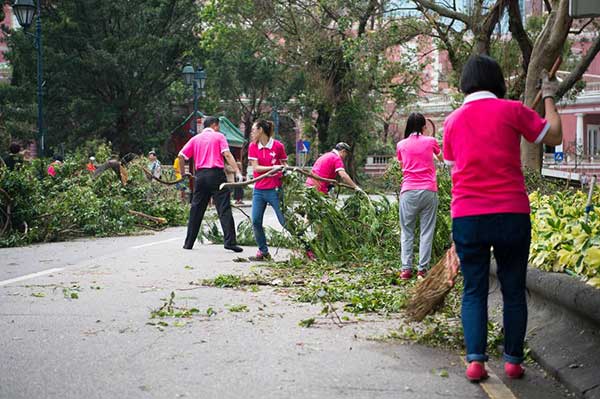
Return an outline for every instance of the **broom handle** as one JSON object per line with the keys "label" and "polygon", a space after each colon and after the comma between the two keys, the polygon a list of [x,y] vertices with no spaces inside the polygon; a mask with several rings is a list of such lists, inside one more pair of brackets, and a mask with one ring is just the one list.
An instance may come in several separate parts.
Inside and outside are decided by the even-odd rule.
{"label": "broom handle", "polygon": [[[562,62],[562,57],[558,56],[553,65],[549,73],[549,78],[552,79],[555,77],[556,73]],[[542,99],[542,90],[540,89],[537,94],[535,98],[531,108],[534,109],[538,106],[539,103]]]}
{"label": "broom handle", "polygon": [[594,175],[591,180],[588,193],[588,196],[585,208],[585,220],[586,224],[588,222],[589,214],[592,210],[593,208],[592,202],[593,198],[593,193],[596,182],[596,175]]}

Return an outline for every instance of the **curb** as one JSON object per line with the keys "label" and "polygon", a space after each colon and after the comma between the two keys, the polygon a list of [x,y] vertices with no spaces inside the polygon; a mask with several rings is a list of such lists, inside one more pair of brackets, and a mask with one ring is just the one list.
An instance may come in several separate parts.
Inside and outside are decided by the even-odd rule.
{"label": "curb", "polygon": [[565,274],[544,272],[533,268],[528,268],[527,285],[528,289],[543,298],[565,308],[600,327],[600,289],[593,287]]}
{"label": "curb", "polygon": [[[568,275],[557,273],[544,272],[537,269],[529,268],[527,279],[529,316],[528,320],[527,345],[531,351],[532,357],[550,374],[565,385],[580,398],[589,399],[600,399],[600,290],[590,286]],[[496,280],[496,265],[494,261],[489,273]]]}

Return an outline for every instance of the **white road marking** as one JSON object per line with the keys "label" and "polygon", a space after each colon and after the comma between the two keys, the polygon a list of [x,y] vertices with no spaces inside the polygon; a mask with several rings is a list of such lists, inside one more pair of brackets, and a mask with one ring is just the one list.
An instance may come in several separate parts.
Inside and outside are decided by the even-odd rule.
{"label": "white road marking", "polygon": [[50,269],[34,273],[11,279],[2,281],[0,281],[0,286],[3,286],[22,281],[37,277],[42,276],[48,275],[53,273],[62,271],[65,269],[63,268],[54,268]]}
{"label": "white road marking", "polygon": [[183,237],[177,237],[166,240],[160,241],[159,241],[151,243],[135,246],[132,247],[132,249],[137,249],[165,243],[177,240],[182,240],[185,238]]}

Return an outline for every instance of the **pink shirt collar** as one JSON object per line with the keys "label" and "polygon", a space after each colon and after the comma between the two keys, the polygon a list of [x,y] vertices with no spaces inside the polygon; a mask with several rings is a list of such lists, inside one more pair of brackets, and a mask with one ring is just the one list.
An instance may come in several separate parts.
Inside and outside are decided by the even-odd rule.
{"label": "pink shirt collar", "polygon": [[485,99],[497,99],[496,95],[489,91],[477,91],[466,96],[464,100],[463,104],[466,104],[470,102]]}
{"label": "pink shirt collar", "polygon": [[271,149],[272,149],[274,142],[273,138],[270,138],[266,145],[262,145],[262,144],[259,140],[258,144],[258,148],[259,150],[264,148]]}

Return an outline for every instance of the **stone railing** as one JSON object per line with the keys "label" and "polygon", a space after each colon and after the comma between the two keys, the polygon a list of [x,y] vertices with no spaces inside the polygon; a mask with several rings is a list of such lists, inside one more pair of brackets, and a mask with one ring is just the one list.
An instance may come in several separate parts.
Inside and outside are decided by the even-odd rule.
{"label": "stone railing", "polygon": [[373,177],[377,177],[382,176],[389,164],[395,157],[392,155],[368,155],[366,163],[364,169],[366,175]]}

